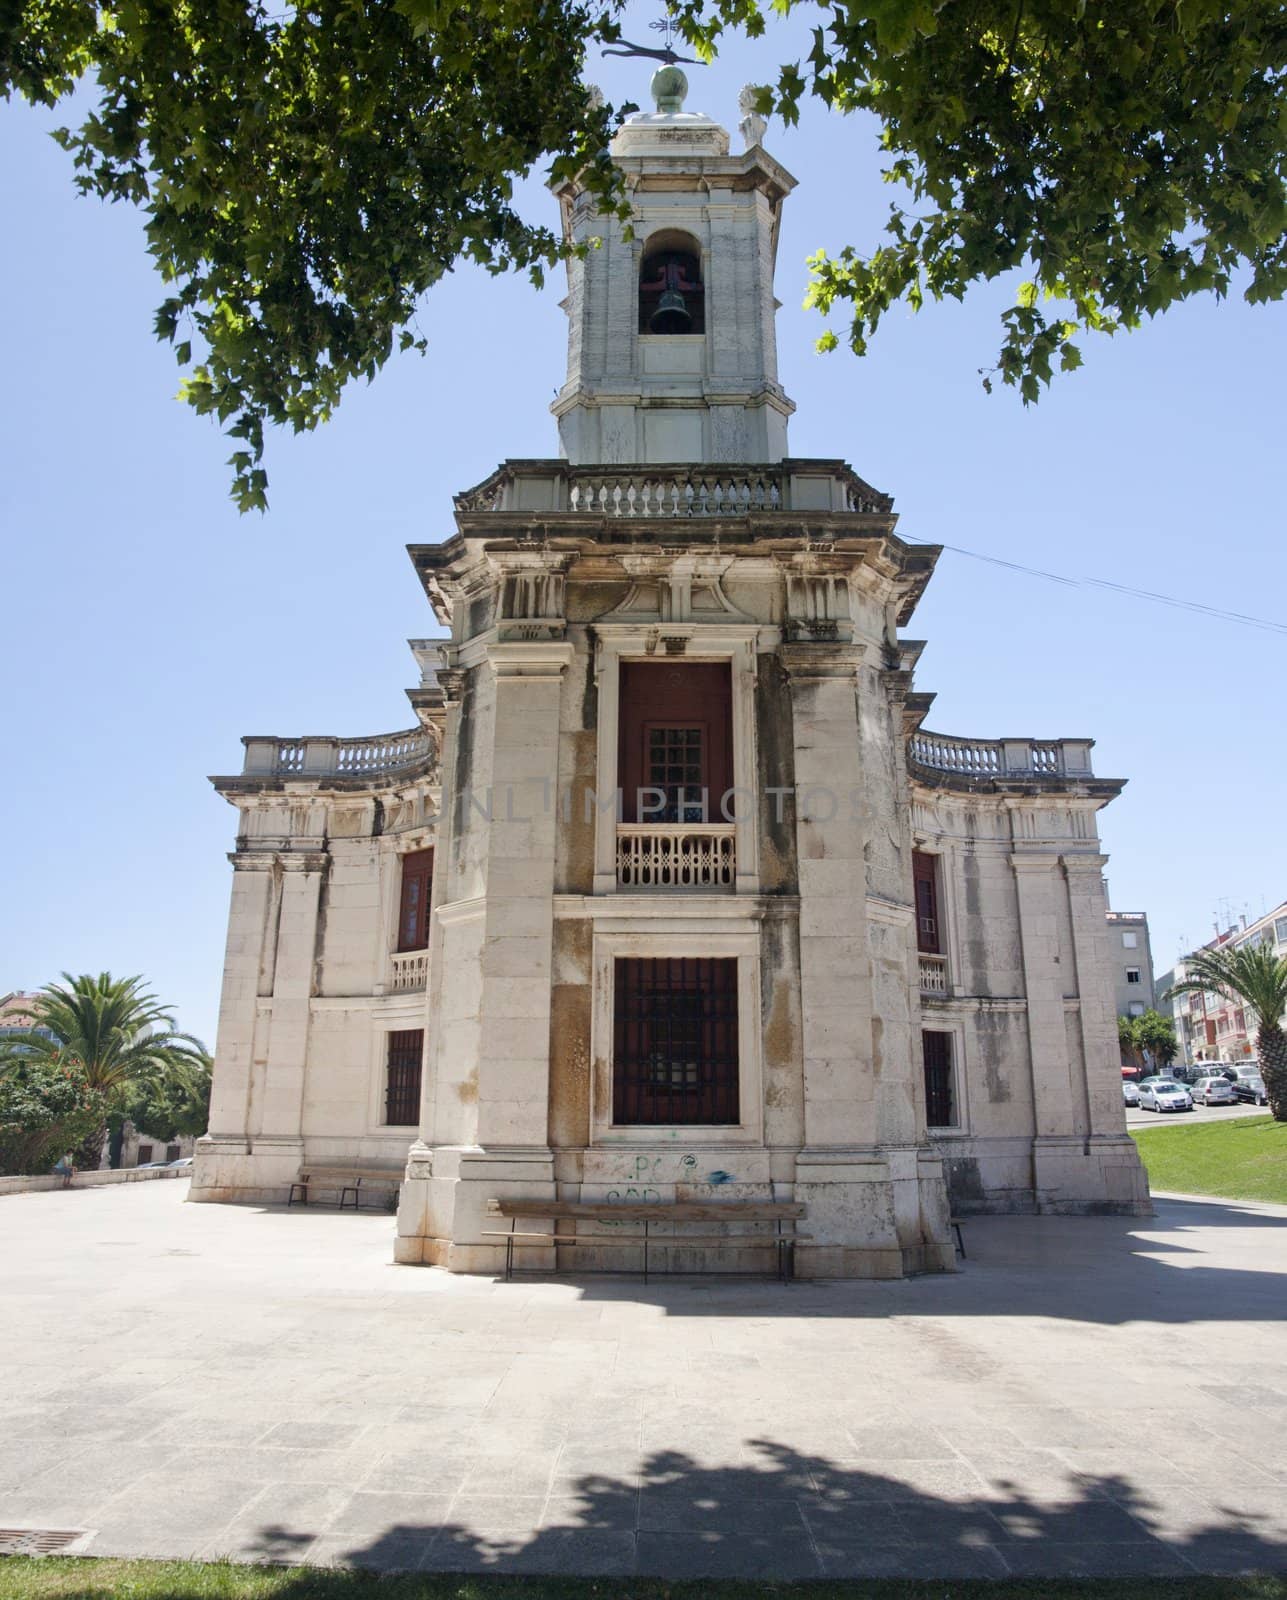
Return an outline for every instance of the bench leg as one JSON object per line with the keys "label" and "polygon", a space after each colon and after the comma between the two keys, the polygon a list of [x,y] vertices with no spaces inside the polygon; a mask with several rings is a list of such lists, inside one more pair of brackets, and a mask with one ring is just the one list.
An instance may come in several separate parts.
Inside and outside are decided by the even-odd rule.
{"label": "bench leg", "polygon": [[643,1261],[643,1281],[646,1286],[649,1280],[649,1221],[645,1217],[644,1222]]}
{"label": "bench leg", "polygon": [[514,1241],[513,1236],[515,1224],[515,1219],[511,1219],[510,1235],[507,1240],[506,1253],[505,1282],[512,1282],[513,1274],[513,1253]]}
{"label": "bench leg", "polygon": [[288,1199],[288,1208],[294,1203],[295,1191],[299,1189],[301,1205],[308,1206],[308,1182],[297,1182],[292,1183]]}
{"label": "bench leg", "polygon": [[951,1226],[954,1231],[957,1251],[963,1260],[966,1258],[966,1251],[964,1245],[961,1225],[959,1221],[952,1221]]}

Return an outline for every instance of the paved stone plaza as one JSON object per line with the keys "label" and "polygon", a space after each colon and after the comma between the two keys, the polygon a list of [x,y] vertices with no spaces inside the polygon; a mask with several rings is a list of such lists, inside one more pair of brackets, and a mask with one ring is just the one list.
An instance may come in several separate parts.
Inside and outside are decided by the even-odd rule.
{"label": "paved stone plaza", "polygon": [[804,1576],[1222,1572],[1287,1566],[1287,1209],[1160,1201],[1156,1220],[1011,1218],[968,1222],[965,1271],[911,1281],[796,1285],[708,1280],[532,1279],[509,1285],[390,1264],[391,1216],[184,1205],[185,1183],[0,1198],[0,1366],[0,1524],[90,1529],[89,1554],[194,1555],[428,1569]]}

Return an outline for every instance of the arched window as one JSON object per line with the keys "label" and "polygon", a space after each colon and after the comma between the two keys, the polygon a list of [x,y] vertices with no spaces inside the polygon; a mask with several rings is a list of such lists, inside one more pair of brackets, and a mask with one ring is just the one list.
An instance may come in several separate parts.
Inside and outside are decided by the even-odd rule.
{"label": "arched window", "polygon": [[668,231],[652,236],[646,245],[640,271],[639,290],[639,333],[656,335],[687,335],[705,333],[704,290],[701,278],[700,250],[696,241],[686,234]]}

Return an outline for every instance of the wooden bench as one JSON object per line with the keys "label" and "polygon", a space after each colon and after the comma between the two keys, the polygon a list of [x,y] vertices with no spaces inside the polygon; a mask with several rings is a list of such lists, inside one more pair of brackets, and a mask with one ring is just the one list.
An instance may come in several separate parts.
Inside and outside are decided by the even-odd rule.
{"label": "wooden bench", "polygon": [[294,1203],[298,1192],[301,1205],[309,1205],[310,1188],[339,1191],[339,1209],[345,1209],[348,1197],[352,1197],[353,1209],[358,1210],[363,1194],[397,1192],[404,1176],[401,1169],[385,1169],[367,1166],[306,1165],[290,1188],[288,1207]]}
{"label": "wooden bench", "polygon": [[[641,1246],[644,1283],[648,1282],[650,1248],[718,1247],[723,1250],[776,1249],[779,1280],[787,1284],[793,1276],[795,1241],[809,1236],[798,1231],[797,1223],[807,1212],[804,1203],[759,1201],[644,1203],[580,1202],[499,1198],[488,1200],[489,1217],[508,1219],[509,1228],[483,1229],[483,1237],[506,1241],[505,1281],[514,1277],[514,1247],[545,1246],[560,1249],[579,1247],[610,1248],[623,1244]],[[772,1224],[773,1232],[759,1235],[716,1233],[675,1235],[652,1231],[656,1224],[693,1223],[719,1224],[734,1223]],[[556,1232],[559,1221],[634,1224],[634,1231],[586,1234]],[[552,1225],[544,1229],[518,1228],[518,1224],[529,1219],[546,1220]]]}

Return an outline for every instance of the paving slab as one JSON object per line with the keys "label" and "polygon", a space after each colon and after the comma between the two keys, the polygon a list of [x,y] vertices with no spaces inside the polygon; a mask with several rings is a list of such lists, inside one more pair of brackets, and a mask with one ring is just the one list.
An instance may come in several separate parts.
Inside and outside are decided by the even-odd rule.
{"label": "paving slab", "polygon": [[393,1219],[382,1214],[185,1205],[185,1183],[0,1197],[0,1371],[0,1525],[87,1529],[86,1553],[310,1563],[405,1571],[490,1571],[602,1575],[941,1578],[1287,1571],[1287,1207],[1163,1198],[1154,1219],[983,1217],[965,1222],[968,1256],[960,1273],[896,1283],[795,1284],[601,1277],[509,1283],[391,1265]]}

